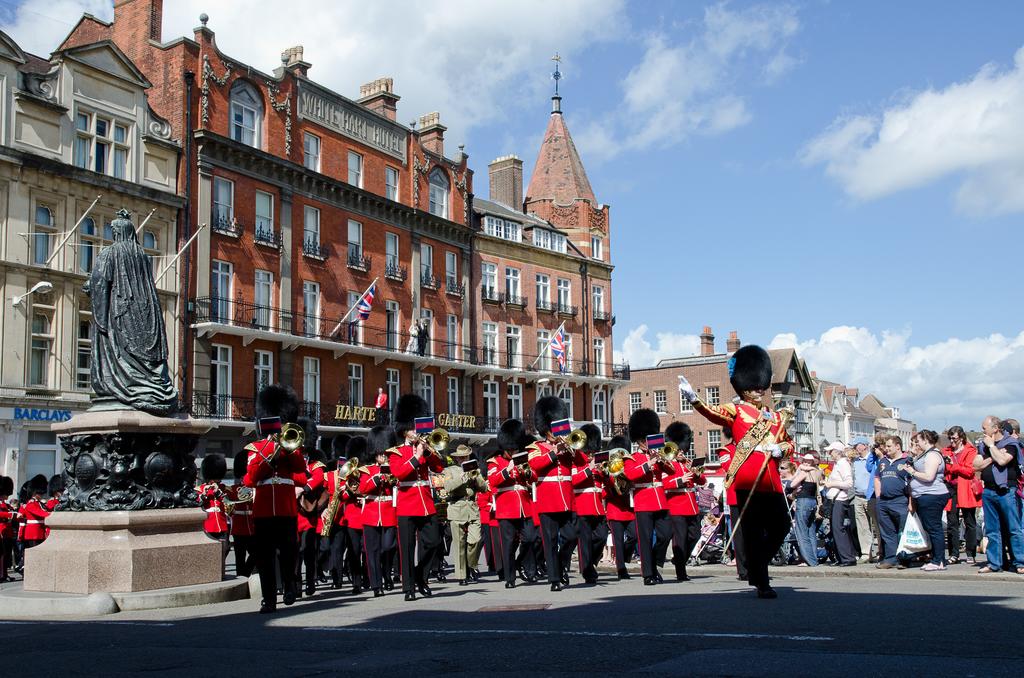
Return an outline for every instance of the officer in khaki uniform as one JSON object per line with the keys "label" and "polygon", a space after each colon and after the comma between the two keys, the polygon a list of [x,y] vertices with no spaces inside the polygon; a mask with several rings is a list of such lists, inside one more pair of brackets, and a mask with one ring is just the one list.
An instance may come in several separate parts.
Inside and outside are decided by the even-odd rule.
{"label": "officer in khaki uniform", "polygon": [[447,518],[450,524],[452,536],[452,555],[455,574],[461,587],[469,584],[469,572],[475,573],[481,548],[481,525],[479,509],[476,499],[478,493],[488,489],[487,481],[478,469],[466,473],[461,464],[470,460],[472,452],[470,446],[460,445],[451,455],[454,463],[445,468],[443,474],[443,487],[448,496]]}

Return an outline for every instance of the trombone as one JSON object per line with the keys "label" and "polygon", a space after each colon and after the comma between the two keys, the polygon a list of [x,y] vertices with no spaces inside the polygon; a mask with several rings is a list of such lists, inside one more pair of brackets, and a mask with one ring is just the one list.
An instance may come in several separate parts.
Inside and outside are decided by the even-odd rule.
{"label": "trombone", "polygon": [[444,428],[436,428],[424,437],[416,435],[413,444],[424,443],[428,449],[432,451],[438,455],[446,449],[450,441],[450,435]]}
{"label": "trombone", "polygon": [[556,438],[557,442],[565,444],[570,450],[577,451],[583,450],[587,444],[587,434],[581,429],[575,429],[565,436],[560,436]]}
{"label": "trombone", "polygon": [[679,454],[679,448],[677,444],[671,441],[666,441],[664,447],[654,453],[655,461],[662,462],[670,464],[678,458]]}
{"label": "trombone", "polygon": [[287,423],[282,426],[281,431],[270,436],[277,444],[272,451],[266,458],[268,462],[273,461],[276,457],[279,447],[291,452],[301,448],[304,444],[305,434],[303,428],[294,423]]}

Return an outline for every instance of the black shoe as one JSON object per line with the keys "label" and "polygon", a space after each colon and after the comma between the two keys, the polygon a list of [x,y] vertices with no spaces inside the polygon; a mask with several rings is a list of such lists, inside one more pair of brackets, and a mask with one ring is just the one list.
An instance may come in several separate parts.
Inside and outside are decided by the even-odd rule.
{"label": "black shoe", "polygon": [[618,580],[626,580],[631,579],[631,575],[629,574],[627,570],[623,569],[624,570],[618,570],[617,574]]}
{"label": "black shoe", "polygon": [[768,586],[757,588],[757,597],[760,599],[776,599],[778,596],[775,590]]}
{"label": "black shoe", "polygon": [[569,574],[567,572],[563,572],[561,579],[561,583],[565,586],[568,587],[570,584]]}
{"label": "black shoe", "polygon": [[592,577],[584,577],[584,583],[588,585],[595,585],[598,583],[598,579],[597,575]]}
{"label": "black shoe", "polygon": [[469,579],[474,582],[479,582],[480,574],[478,570],[470,568],[468,571]]}
{"label": "black shoe", "polygon": [[838,567],[853,567],[857,565],[858,564],[854,561],[855,562],[840,563],[839,562]]}
{"label": "black shoe", "polygon": [[310,584],[306,586],[305,591],[305,595],[310,597],[314,595],[315,593],[315,585]]}
{"label": "black shoe", "polygon": [[350,591],[350,595],[354,596],[359,595],[361,594],[363,590],[362,587],[357,585],[358,586],[354,586],[352,590]]}
{"label": "black shoe", "polygon": [[411,591],[405,593],[405,601],[414,601],[416,600],[416,596],[415,592]]}
{"label": "black shoe", "polygon": [[688,575],[684,573],[682,574],[677,574],[676,577],[676,581],[681,582],[689,581],[691,580],[688,576]]}
{"label": "black shoe", "polygon": [[435,578],[436,582],[441,583],[443,583],[447,581],[446,576],[443,574],[439,573]]}
{"label": "black shoe", "polygon": [[276,604],[270,604],[265,602],[261,602],[261,605],[259,610],[259,614],[268,614],[276,612]]}
{"label": "black shoe", "polygon": [[521,567],[517,569],[516,573],[519,578],[525,581],[529,581],[529,579],[525,573],[522,567]]}
{"label": "black shoe", "polygon": [[394,586],[393,580],[389,577],[384,579],[383,586],[384,590],[389,591],[393,590]]}
{"label": "black shoe", "polygon": [[424,582],[417,585],[417,589],[419,593],[426,597],[432,597],[432,591],[427,583]]}
{"label": "black shoe", "polygon": [[538,582],[539,581],[539,577],[535,574],[530,574],[532,575],[529,575],[525,578],[526,582],[530,584],[534,584]]}
{"label": "black shoe", "polygon": [[658,582],[656,578],[652,576],[644,577],[643,583],[645,586],[649,586],[656,585]]}
{"label": "black shoe", "polygon": [[566,587],[560,582],[551,582],[550,589],[552,592],[561,591]]}
{"label": "black shoe", "polygon": [[514,581],[509,581],[511,582],[505,582],[505,588],[508,589],[513,589],[517,586],[516,585]]}
{"label": "black shoe", "polygon": [[283,595],[283,601],[284,605],[289,606],[295,603],[297,597],[295,589],[286,589]]}
{"label": "black shoe", "polygon": [[664,580],[660,572],[656,571],[654,577],[657,581],[660,585],[660,583],[664,583]]}
{"label": "black shoe", "polygon": [[469,582],[468,578],[466,579],[461,579],[459,582],[459,586],[468,586]]}
{"label": "black shoe", "polygon": [[374,587],[373,592],[375,598],[384,596],[383,588],[375,588]]}

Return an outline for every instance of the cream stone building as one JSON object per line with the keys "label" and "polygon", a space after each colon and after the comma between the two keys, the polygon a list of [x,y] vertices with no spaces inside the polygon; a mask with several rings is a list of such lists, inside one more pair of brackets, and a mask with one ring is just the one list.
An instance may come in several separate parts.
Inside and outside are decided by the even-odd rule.
{"label": "cream stone building", "polygon": [[[172,139],[169,124],[154,115],[147,102],[148,80],[112,42],[103,41],[56,52],[45,59],[24,52],[9,36],[0,32],[0,285],[3,306],[0,321],[0,474],[13,477],[17,486],[36,474],[51,475],[61,470],[61,450],[49,426],[87,408],[90,400],[90,303],[82,288],[100,250],[110,241],[110,223],[120,208],[130,210],[137,226],[149,217],[137,236],[152,258],[155,278],[176,252],[176,224],[183,200],[175,194],[180,144]],[[156,283],[165,311],[172,374],[176,374],[181,322],[178,314],[179,272],[172,268]]]}

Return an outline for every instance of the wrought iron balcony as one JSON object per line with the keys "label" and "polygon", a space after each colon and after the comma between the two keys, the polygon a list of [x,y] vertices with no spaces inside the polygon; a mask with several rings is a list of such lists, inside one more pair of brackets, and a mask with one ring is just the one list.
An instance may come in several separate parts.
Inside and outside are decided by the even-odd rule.
{"label": "wrought iron balcony", "polygon": [[593,313],[593,320],[596,322],[604,322],[609,320],[611,316],[609,312],[602,310],[595,310]]}
{"label": "wrought iron balcony", "polygon": [[212,228],[214,232],[236,238],[240,238],[243,231],[242,226],[236,218],[225,215],[217,215],[212,218]]}
{"label": "wrought iron balcony", "polygon": [[560,316],[564,316],[575,317],[578,313],[578,307],[575,305],[568,305],[560,303],[557,306],[557,312]]}
{"label": "wrought iron balcony", "polygon": [[428,289],[437,290],[440,285],[439,279],[428,269],[421,272],[421,287]]}
{"label": "wrought iron balcony", "polygon": [[486,287],[481,287],[481,298],[484,303],[500,304],[504,301],[504,297],[503,293],[498,292],[496,288]]}
{"label": "wrought iron balcony", "polygon": [[506,292],[505,298],[505,302],[506,306],[511,306],[520,308],[525,309],[527,305],[527,301],[526,297],[508,294]]}
{"label": "wrought iron balcony", "polygon": [[394,281],[403,282],[407,279],[407,270],[394,261],[387,261],[385,268],[385,277]]}
{"label": "wrought iron balcony", "polygon": [[348,254],[347,263],[348,267],[360,271],[365,272],[369,270],[371,265],[371,258],[363,255],[360,251],[350,248]]}
{"label": "wrought iron balcony", "polygon": [[281,233],[276,231],[271,227],[266,227],[256,226],[254,230],[253,239],[255,244],[271,247],[279,250],[282,248],[283,240]]}
{"label": "wrought iron balcony", "polygon": [[448,278],[446,281],[446,293],[460,297],[464,296],[465,286],[453,278]]}
{"label": "wrought iron balcony", "polygon": [[546,300],[538,299],[536,302],[536,308],[538,312],[554,313],[556,309],[556,304],[550,301]]}
{"label": "wrought iron balcony", "polygon": [[328,250],[327,246],[317,241],[310,239],[306,239],[303,243],[303,255],[315,259],[322,261],[326,260],[328,256]]}

